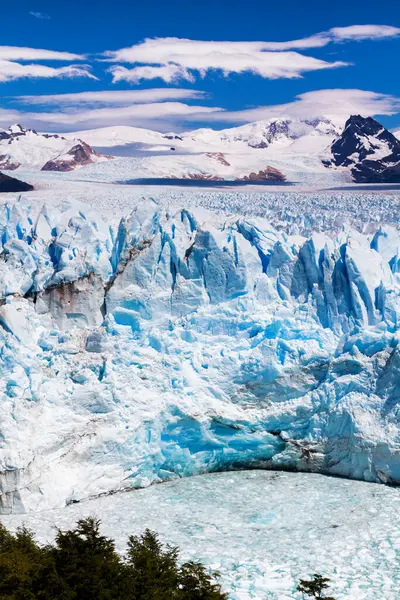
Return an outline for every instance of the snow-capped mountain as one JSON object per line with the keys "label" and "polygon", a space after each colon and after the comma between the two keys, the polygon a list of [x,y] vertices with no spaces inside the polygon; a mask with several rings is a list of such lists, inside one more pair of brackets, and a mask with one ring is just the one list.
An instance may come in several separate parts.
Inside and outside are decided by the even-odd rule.
{"label": "snow-capped mountain", "polygon": [[167,134],[163,134],[159,132],[141,128],[128,126],[111,126],[102,128],[82,131],[65,134],[66,139],[82,139],[92,146],[108,148],[130,144],[146,144],[151,145],[162,144],[171,145],[167,138]]}
{"label": "snow-capped mountain", "polygon": [[327,147],[332,139],[341,133],[340,126],[327,119],[317,119],[313,120],[276,118],[274,119],[261,121],[218,131],[210,129],[200,129],[181,135],[183,145],[209,145],[215,147],[221,147],[234,150],[239,148],[260,149],[272,149],[276,152],[282,151],[315,153]]}
{"label": "snow-capped mountain", "polygon": [[370,117],[366,118],[359,115],[354,115],[347,120],[343,131],[338,139],[331,146],[333,161],[336,166],[351,166],[361,162],[367,158],[370,160],[379,160],[390,155],[400,148],[400,141],[389,131],[382,126],[374,119]]}
{"label": "snow-capped mountain", "polygon": [[71,140],[56,134],[39,133],[30,129],[25,129],[18,124],[12,126],[7,130],[0,130],[0,170],[14,170],[23,167],[35,168],[45,170],[56,170],[69,171],[81,166],[107,159],[94,151],[88,144],[79,139]]}
{"label": "snow-capped mountain", "polygon": [[393,134],[371,117],[366,118],[359,115],[354,115],[347,120],[343,133],[331,146],[332,160],[325,161],[327,165],[332,164],[341,167],[349,167],[355,182],[371,183],[384,182],[395,182],[400,181],[400,140]]}
{"label": "snow-capped mountain", "polygon": [[162,208],[141,199],[132,213],[115,223],[82,205],[42,206],[21,200],[0,207],[2,258],[0,265],[0,395],[0,505],[3,512],[22,511],[69,504],[90,497],[198,473],[242,467],[280,468],[322,472],[372,481],[400,483],[399,457],[398,382],[399,375],[398,316],[400,311],[399,234],[394,228],[383,226],[369,236],[350,231],[315,234],[308,238],[275,230],[268,220],[220,216],[200,210]]}
{"label": "snow-capped mountain", "polygon": [[194,152],[218,151],[231,152],[239,152],[271,148],[278,151],[290,148],[290,152],[302,152],[313,153],[318,152],[328,147],[334,138],[340,135],[342,128],[340,124],[324,118],[311,120],[303,119],[291,119],[275,118],[221,130],[216,130],[205,128],[183,133],[169,133],[165,134],[140,128],[125,126],[120,126],[75,132],[67,136],[86,140],[85,141],[95,147],[110,147],[131,144],[141,144],[149,146],[154,150],[173,147],[177,150],[181,149]]}
{"label": "snow-capped mountain", "polygon": [[[321,156],[325,157],[333,140],[339,136],[342,130],[340,124],[324,118],[311,120],[275,118],[221,130],[201,129],[184,133],[169,133],[165,134],[132,127],[110,127],[94,130],[76,132],[69,135],[83,139],[94,147],[105,149],[111,154],[122,146],[134,146],[134,156],[138,156],[142,159],[132,171],[132,178],[150,177],[155,178],[182,178],[224,180],[228,179],[265,180],[265,173],[279,172],[277,180],[289,179],[293,175],[303,171],[319,173],[323,176],[325,170],[321,162]],[[129,152],[123,152],[123,156],[129,156]]]}

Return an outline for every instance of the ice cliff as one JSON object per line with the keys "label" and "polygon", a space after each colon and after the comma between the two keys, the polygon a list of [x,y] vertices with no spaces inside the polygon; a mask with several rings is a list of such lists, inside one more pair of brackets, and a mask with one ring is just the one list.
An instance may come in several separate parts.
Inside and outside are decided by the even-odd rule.
{"label": "ice cliff", "polygon": [[63,505],[101,494],[201,472],[247,467],[316,471],[372,481],[400,483],[399,439],[400,359],[398,324],[400,279],[399,234],[394,227],[383,226],[369,236],[348,230],[335,235],[289,236],[260,219],[219,218],[202,210],[170,211],[153,206],[138,208],[115,226],[83,209],[38,207],[22,200],[0,206],[0,376],[0,479],[2,512],[15,512]]}

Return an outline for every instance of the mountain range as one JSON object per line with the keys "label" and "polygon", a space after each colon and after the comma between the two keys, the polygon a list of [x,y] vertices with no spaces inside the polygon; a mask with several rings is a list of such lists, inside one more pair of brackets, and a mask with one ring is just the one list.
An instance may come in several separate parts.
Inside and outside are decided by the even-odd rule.
{"label": "mountain range", "polygon": [[0,170],[14,170],[27,167],[47,171],[68,171],[112,158],[133,157],[140,159],[129,165],[130,178],[172,178],[183,179],[263,181],[293,181],[304,173],[313,173],[320,177],[336,173],[350,182],[369,183],[386,183],[400,181],[400,139],[373,118],[351,115],[345,124],[327,118],[309,119],[275,118],[217,131],[205,128],[183,133],[162,133],[135,127],[119,126],[77,132],[64,135],[41,133],[15,125],[0,132]]}
{"label": "mountain range", "polygon": [[256,122],[219,131],[204,128],[184,133],[172,133],[164,134],[143,129],[122,126],[72,133],[73,138],[82,138],[95,147],[121,152],[121,147],[136,146],[148,159],[143,168],[155,176],[164,177],[172,176],[185,178],[234,179],[247,179],[244,170],[253,171],[251,179],[268,168],[273,168],[280,173],[279,179],[290,179],[293,171],[313,171],[323,174],[328,170],[348,175],[350,181],[362,183],[385,183],[400,180],[400,142],[396,134],[389,131],[373,118],[351,115],[345,124],[328,118],[311,119],[298,119],[278,118]]}

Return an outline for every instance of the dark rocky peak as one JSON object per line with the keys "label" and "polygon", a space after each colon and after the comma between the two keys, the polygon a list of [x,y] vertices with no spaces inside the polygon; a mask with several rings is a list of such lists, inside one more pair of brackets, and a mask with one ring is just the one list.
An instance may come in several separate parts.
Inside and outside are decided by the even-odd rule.
{"label": "dark rocky peak", "polygon": [[398,183],[400,179],[400,141],[377,121],[370,117],[365,118],[359,115],[353,115],[347,120],[343,133],[331,146],[332,160],[322,162],[327,166],[333,165],[351,168],[351,173],[354,181],[360,183]]}
{"label": "dark rocky peak", "polygon": [[346,122],[342,135],[331,145],[332,159],[329,163],[338,166],[348,166],[356,164],[364,160],[368,157],[372,157],[377,150],[387,156],[400,152],[400,141],[377,121],[371,117],[363,117],[360,115],[352,115]]}
{"label": "dark rocky peak", "polygon": [[[52,160],[48,161],[41,169],[43,171],[60,171],[64,172],[72,170],[79,166],[83,166],[94,162],[94,158],[103,156],[93,150],[88,144],[81,140],[75,145],[63,155],[60,155]],[[110,156],[105,158],[111,158]]]}
{"label": "dark rocky peak", "polygon": [[11,137],[13,138],[25,135],[30,130],[25,129],[19,124],[15,124],[11,126],[10,127],[8,131],[10,136]]}
{"label": "dark rocky peak", "polygon": [[359,115],[349,117],[345,125],[345,132],[347,129],[353,134],[357,134],[361,136],[375,137],[381,140],[387,141],[392,148],[400,148],[400,141],[390,131],[385,128],[377,121],[371,117],[365,118]]}
{"label": "dark rocky peak", "polygon": [[10,139],[11,136],[10,135],[7,131],[3,130],[0,130],[0,141],[3,140]]}
{"label": "dark rocky peak", "polygon": [[28,129],[24,128],[19,124],[14,124],[6,131],[4,131],[5,136],[1,136],[3,132],[0,132],[0,139],[7,139],[14,140],[27,135],[27,134],[31,134],[48,139],[50,138],[61,139],[67,139],[57,134],[39,133],[33,129]]}

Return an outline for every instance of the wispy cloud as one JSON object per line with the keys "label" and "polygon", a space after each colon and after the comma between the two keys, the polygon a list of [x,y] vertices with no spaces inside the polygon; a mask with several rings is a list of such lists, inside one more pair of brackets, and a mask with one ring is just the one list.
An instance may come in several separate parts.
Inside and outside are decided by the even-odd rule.
{"label": "wispy cloud", "polygon": [[[198,105],[190,105],[183,102],[150,101],[150,93],[154,92],[155,99],[161,90],[138,90],[137,92],[149,92],[149,97],[141,102],[120,106],[118,95],[124,93],[115,91],[115,96],[107,96],[110,92],[84,92],[82,107],[74,99],[71,105],[66,102],[55,103],[48,112],[39,112],[10,109],[0,110],[0,123],[6,125],[19,120],[25,125],[44,130],[61,131],[81,130],[107,126],[124,125],[143,127],[159,131],[188,129],[192,129],[195,123],[226,123],[232,125],[273,118],[302,118],[329,117],[342,124],[350,114],[375,115],[389,115],[400,113],[400,98],[384,94],[356,89],[324,89],[299,95],[291,102],[283,104],[264,106],[238,111],[228,111],[220,107],[213,107]],[[104,102],[109,98],[109,105],[89,110],[86,104],[92,94],[102,95]],[[54,97],[50,97],[51,101],[47,104],[52,105]],[[98,99],[102,96],[94,96]]]}
{"label": "wispy cloud", "polygon": [[[233,124],[244,123],[279,117],[292,118],[302,118],[329,117],[342,122],[351,114],[360,114],[364,116],[385,115],[392,115],[400,112],[400,98],[390,95],[356,89],[326,89],[322,90],[312,91],[297,96],[294,101],[285,104],[261,106],[239,111],[225,111],[216,115],[208,115],[208,121],[228,122]],[[195,120],[197,116],[192,116],[190,120]]]}
{"label": "wispy cloud", "polygon": [[32,11],[28,11],[30,12],[28,14],[38,19],[43,20],[47,20],[51,19],[51,17],[45,13]]}
{"label": "wispy cloud", "polygon": [[164,38],[160,39],[147,39],[143,43],[112,53],[106,53],[109,59],[119,62],[145,64],[129,69],[119,65],[111,69],[114,81],[124,80],[136,83],[143,79],[161,78],[167,83],[174,82],[180,79],[193,80],[193,71],[203,76],[210,70],[218,70],[225,74],[251,72],[260,76],[271,79],[300,77],[304,72],[343,66],[347,64],[342,62],[329,62],[292,51],[268,51],[270,44],[265,42],[210,42],[173,38]]}
{"label": "wispy cloud", "polygon": [[85,56],[67,52],[63,52],[51,50],[12,46],[0,46],[0,59],[11,60],[19,60],[26,61],[37,60],[41,61],[46,60],[59,61],[82,60],[86,60]]}
{"label": "wispy cloud", "polygon": [[180,88],[154,88],[150,89],[130,90],[109,90],[71,93],[50,95],[39,95],[17,96],[12,99],[20,104],[37,105],[77,106],[115,105],[126,106],[132,104],[151,103],[169,100],[196,99],[204,98],[206,96],[205,92]]}
{"label": "wispy cloud", "polygon": [[180,80],[193,81],[195,75],[204,76],[209,70],[219,70],[224,76],[234,73],[250,72],[269,79],[301,77],[304,72],[347,66],[348,63],[339,61],[331,62],[305,55],[297,51],[323,47],[329,44],[353,40],[380,39],[400,36],[400,29],[392,26],[382,25],[353,25],[346,27],[337,27],[302,39],[278,42],[265,41],[251,42],[205,41],[175,38],[166,38],[148,39],[138,44],[115,51],[108,51],[103,54],[106,61],[138,65],[130,69],[122,65],[116,65],[110,69],[114,81],[126,81],[132,83],[158,78],[170,83]]}
{"label": "wispy cloud", "polygon": [[[96,79],[90,70],[89,66],[84,64],[80,65],[71,64],[66,66],[57,68],[29,62],[30,61],[80,61],[86,59],[85,56],[67,52],[25,47],[9,46],[0,46],[0,83],[22,78],[53,78],[76,77],[84,77]],[[28,62],[28,64],[22,64],[16,61]]]}
{"label": "wispy cloud", "polygon": [[150,119],[156,122],[160,119],[165,120],[165,118],[172,119],[186,117],[190,115],[201,113],[204,115],[224,110],[218,107],[208,107],[192,105],[188,105],[180,102],[161,102],[159,103],[135,104],[135,105],[120,107],[108,107],[85,111],[42,113],[31,114],[30,117],[34,117],[44,122],[57,123],[67,125],[74,125],[85,123],[85,126],[92,126],[117,124],[129,124],[134,123],[139,124],[144,120],[149,121]]}
{"label": "wispy cloud", "polygon": [[381,39],[385,38],[396,37],[400,35],[400,28],[384,25],[354,25],[352,26],[331,28],[328,32],[332,38],[332,41],[338,42],[344,40],[354,40]]}
{"label": "wispy cloud", "polygon": [[7,82],[22,78],[67,78],[84,77],[93,79],[97,79],[90,71],[88,65],[70,65],[63,67],[57,68],[36,64],[26,64],[26,65],[6,60],[0,59],[0,82]]}
{"label": "wispy cloud", "polygon": [[61,111],[56,109],[49,112],[38,112],[10,110],[0,110],[0,123],[4,126],[16,121],[28,126],[43,130],[62,131],[80,130],[113,125],[128,125],[153,129],[161,131],[179,126],[186,121],[189,116],[197,114],[203,114],[205,120],[208,115],[224,109],[217,107],[208,107],[197,105],[190,105],[180,102],[153,102],[144,104],[134,104],[127,106],[111,106],[89,110],[78,110],[74,108]]}
{"label": "wispy cloud", "polygon": [[112,73],[114,83],[121,81],[125,81],[131,83],[139,83],[143,80],[161,79],[166,83],[175,83],[181,80],[185,80],[192,83],[196,80],[191,72],[187,69],[178,65],[172,64],[167,64],[162,66],[150,66],[148,65],[140,66],[130,69],[120,65],[114,66],[108,69],[108,72]]}

